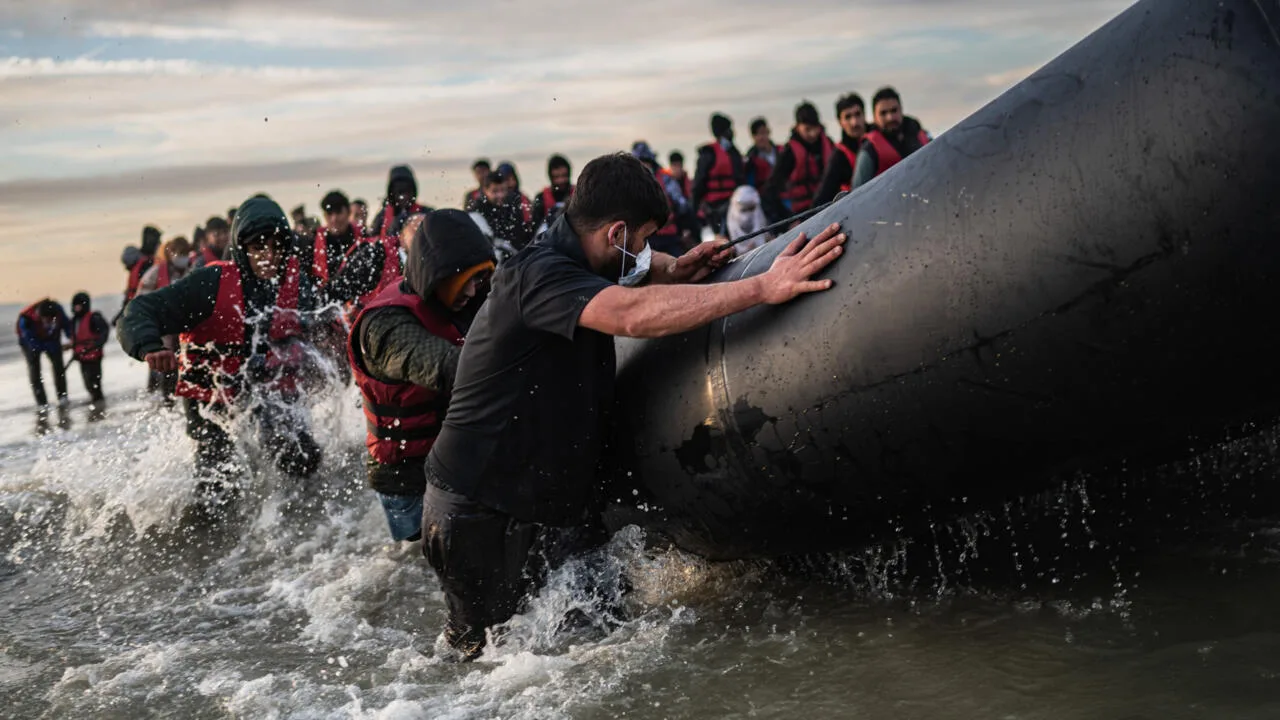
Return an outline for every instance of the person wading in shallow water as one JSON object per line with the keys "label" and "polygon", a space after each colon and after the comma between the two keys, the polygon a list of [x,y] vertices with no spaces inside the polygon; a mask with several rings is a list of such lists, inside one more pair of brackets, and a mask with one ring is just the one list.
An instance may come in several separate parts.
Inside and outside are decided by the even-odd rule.
{"label": "person wading in shallow water", "polygon": [[100,418],[105,407],[105,401],[102,389],[102,369],[103,349],[109,337],[109,327],[105,318],[98,312],[92,310],[90,296],[84,292],[78,292],[72,299],[73,317],[71,321],[73,358],[78,362],[85,387],[92,400],[91,418]]}
{"label": "person wading in shallow water", "polygon": [[435,211],[419,222],[410,238],[405,280],[383,291],[366,306],[355,321],[347,346],[349,362],[362,395],[367,427],[368,479],[383,506],[393,540],[416,540],[420,535],[423,494],[426,486],[421,466],[437,435],[446,411],[463,339],[479,305],[484,301],[495,265],[492,246],[466,212],[448,209]]}
{"label": "person wading in shallow water", "polygon": [[[474,659],[484,650],[486,628],[508,620],[545,569],[541,549],[563,541],[563,529],[598,526],[597,474],[615,382],[614,336],[654,337],[680,333],[762,303],[783,303],[801,294],[829,288],[831,281],[810,279],[839,256],[844,238],[833,224],[810,242],[801,236],[762,274],[735,282],[695,285],[732,256],[732,250],[706,242],[677,259],[651,250],[646,240],[669,219],[667,198],[647,167],[631,155],[613,154],[595,159],[584,168],[566,208],[545,235],[502,265],[466,339],[444,425],[427,458],[422,527],[425,553],[447,597],[448,619],[441,641],[456,659]],[[594,541],[603,540],[602,533],[578,533]]]}
{"label": "person wading in shallow water", "polygon": [[[126,353],[158,372],[178,371],[177,395],[184,398],[188,435],[196,441],[196,470],[202,481],[198,487],[198,498],[207,504],[221,503],[228,489],[223,482],[241,471],[234,461],[234,443],[223,428],[226,419],[244,406],[247,395],[254,394],[263,401],[252,410],[260,427],[262,444],[285,474],[310,477],[320,465],[321,451],[292,405],[299,399],[298,382],[318,294],[295,251],[293,233],[282,209],[266,196],[253,196],[238,208],[233,224],[227,260],[213,263],[160,290],[136,297],[126,310],[118,336]],[[163,337],[179,333],[179,353],[165,348]]]}

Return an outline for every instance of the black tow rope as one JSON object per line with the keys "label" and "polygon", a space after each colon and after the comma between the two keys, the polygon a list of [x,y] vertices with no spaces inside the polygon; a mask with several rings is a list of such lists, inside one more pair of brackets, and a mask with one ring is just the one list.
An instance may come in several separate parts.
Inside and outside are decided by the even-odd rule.
{"label": "black tow rope", "polygon": [[837,194],[831,201],[796,214],[733,240],[728,241],[721,245],[721,249],[732,247],[742,242],[782,228],[796,222],[805,220],[815,215],[839,201],[849,194],[848,190]]}

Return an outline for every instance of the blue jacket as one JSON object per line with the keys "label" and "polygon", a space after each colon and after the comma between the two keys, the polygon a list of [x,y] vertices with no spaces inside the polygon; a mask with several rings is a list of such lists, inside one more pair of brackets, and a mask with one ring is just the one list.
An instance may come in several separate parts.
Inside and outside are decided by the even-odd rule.
{"label": "blue jacket", "polygon": [[17,325],[20,344],[25,348],[43,352],[61,352],[62,342],[58,335],[60,331],[69,342],[72,338],[72,326],[64,310],[59,305],[56,326],[51,336],[40,323],[32,320],[25,316],[20,316]]}

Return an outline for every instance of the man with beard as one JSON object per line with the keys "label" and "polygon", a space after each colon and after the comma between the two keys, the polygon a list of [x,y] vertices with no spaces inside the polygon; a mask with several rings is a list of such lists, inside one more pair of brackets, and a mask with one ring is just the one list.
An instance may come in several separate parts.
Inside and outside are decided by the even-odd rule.
{"label": "man with beard", "polygon": [[866,134],[865,110],[863,100],[856,92],[840,97],[836,104],[837,118],[842,130],[842,137],[828,163],[821,183],[814,198],[814,204],[819,205],[830,202],[841,192],[851,190],[853,177],[859,152]]}
{"label": "man with beard", "polygon": [[532,224],[535,229],[535,235],[548,227],[563,209],[573,191],[571,168],[569,161],[562,155],[556,154],[549,158],[547,171],[550,184],[535,197],[532,208]]}
{"label": "man with beard", "polygon": [[416,540],[420,534],[425,479],[421,468],[443,421],[464,337],[478,306],[484,301],[495,264],[492,247],[468,214],[447,208],[433,212],[417,223],[410,242],[404,280],[378,294],[356,318],[347,344],[348,360],[362,396],[367,428],[367,467],[369,486],[379,495],[393,540]]}
{"label": "man with beard", "polygon": [[465,193],[462,208],[467,211],[471,211],[481,198],[483,194],[484,179],[492,170],[489,159],[480,158],[473,163],[471,170],[475,179],[477,186]]}
{"label": "man with beard", "polygon": [[192,267],[198,269],[223,259],[230,241],[230,224],[220,216],[213,216],[208,219],[205,226],[205,242],[203,248],[200,248],[195,257]]}
{"label": "man with beard", "polygon": [[[205,504],[219,504],[234,487],[225,485],[241,472],[235,460],[234,442],[224,428],[227,419],[243,409],[250,394],[262,401],[253,406],[263,445],[282,472],[295,477],[309,477],[318,468],[322,452],[310,434],[303,416],[293,408],[300,398],[298,385],[317,302],[317,290],[294,250],[294,237],[288,218],[275,202],[260,194],[244,202],[236,212],[227,260],[213,263],[164,288],[135,299],[126,312],[118,335],[125,352],[157,372],[179,371],[176,394],[184,399],[188,434],[196,443],[196,470],[202,480],[196,492]],[[163,337],[179,333],[179,353],[165,348]]]}
{"label": "man with beard", "polygon": [[818,112],[811,102],[805,101],[795,108],[795,124],[790,139],[779,151],[776,165],[761,194],[766,204],[765,210],[767,215],[781,219],[804,211],[810,208],[826,165],[834,150],[834,146],[820,122]]}
{"label": "man with beard", "polygon": [[852,185],[858,187],[883,173],[930,142],[930,138],[915,118],[904,115],[899,95],[892,87],[884,87],[873,96],[873,110],[876,125],[868,133],[859,153]]}
{"label": "man with beard", "polygon": [[[542,550],[558,542],[565,547],[575,528],[598,526],[597,470],[602,456],[615,380],[614,336],[657,337],[681,333],[760,304],[775,304],[830,287],[832,281],[810,279],[839,256],[844,239],[834,224],[809,243],[802,234],[762,273],[737,281],[694,285],[728,260],[731,251],[705,242],[678,259],[651,251],[646,241],[670,216],[666,196],[648,168],[632,155],[621,153],[599,157],[585,166],[565,211],[544,236],[505,263],[494,276],[493,287],[469,331],[461,356],[446,419],[427,458],[422,530],[424,552],[439,578],[449,611],[441,642],[457,659],[472,660],[484,650],[486,628],[509,620],[544,571]],[[601,539],[599,534],[580,533],[587,542]]]}

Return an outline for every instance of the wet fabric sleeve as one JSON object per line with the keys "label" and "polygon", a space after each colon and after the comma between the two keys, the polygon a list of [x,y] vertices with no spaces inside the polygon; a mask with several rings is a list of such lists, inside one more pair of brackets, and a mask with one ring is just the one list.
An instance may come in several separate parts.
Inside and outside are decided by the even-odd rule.
{"label": "wet fabric sleeve", "polygon": [[874,178],[879,164],[878,155],[872,143],[868,142],[858,151],[857,164],[853,177],[852,186],[857,188]]}
{"label": "wet fabric sleeve", "polygon": [[520,267],[518,303],[522,322],[531,329],[550,333],[573,340],[582,311],[595,295],[614,284],[576,263],[568,257],[555,253],[549,253],[543,257]]}
{"label": "wet fabric sleeve", "polygon": [[212,315],[216,303],[221,277],[221,267],[206,267],[192,273],[165,288],[134,298],[125,309],[118,332],[119,340],[126,353],[141,361],[147,353],[164,350],[163,337],[191,330]]}
{"label": "wet fabric sleeve", "polygon": [[439,392],[448,392],[452,389],[461,348],[429,332],[407,309],[390,307],[370,311],[360,322],[360,348],[365,369],[374,377],[385,382],[407,382]]}
{"label": "wet fabric sleeve", "polygon": [[815,206],[827,203],[833,200],[840,191],[843,185],[852,181],[853,170],[850,166],[848,158],[843,151],[837,150],[831,154],[818,189],[813,200]]}

